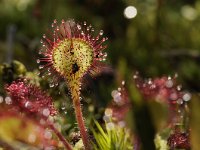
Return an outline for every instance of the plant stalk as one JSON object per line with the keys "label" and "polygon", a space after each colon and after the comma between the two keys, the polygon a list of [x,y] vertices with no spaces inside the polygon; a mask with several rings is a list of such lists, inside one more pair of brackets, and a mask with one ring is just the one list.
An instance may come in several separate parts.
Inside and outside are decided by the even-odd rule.
{"label": "plant stalk", "polygon": [[54,132],[63,144],[67,150],[73,150],[71,146],[68,142],[59,131],[55,128],[54,124],[53,124],[48,121],[48,125]]}
{"label": "plant stalk", "polygon": [[76,118],[80,132],[82,140],[86,150],[90,150],[91,148],[90,149],[90,144],[88,139],[89,137],[86,131],[86,129],[82,113],[81,105],[80,100],[80,91],[78,86],[78,88],[77,90],[75,86],[73,90],[72,88],[72,93],[71,91],[73,103],[75,111]]}

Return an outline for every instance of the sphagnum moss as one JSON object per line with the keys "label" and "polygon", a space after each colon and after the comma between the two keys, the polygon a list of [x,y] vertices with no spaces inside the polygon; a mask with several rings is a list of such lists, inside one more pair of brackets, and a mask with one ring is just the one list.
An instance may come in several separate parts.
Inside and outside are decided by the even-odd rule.
{"label": "sphagnum moss", "polygon": [[107,55],[107,54],[102,51],[106,48],[103,44],[108,38],[102,37],[103,33],[102,29],[97,36],[93,36],[94,30],[91,25],[87,25],[85,21],[81,26],[73,20],[64,21],[63,19],[60,25],[58,25],[55,19],[52,25],[53,31],[53,36],[47,38],[47,36],[43,34],[43,40],[41,41],[42,47],[39,53],[45,57],[36,60],[40,64],[39,68],[46,70],[48,75],[53,76],[53,78],[55,85],[59,78],[64,78],[70,91],[75,111],[76,117],[85,149],[90,149],[90,144],[88,138],[88,134],[87,134],[82,113],[80,101],[80,92],[83,76],[88,73],[91,74],[99,70],[101,66],[101,61],[104,61]]}

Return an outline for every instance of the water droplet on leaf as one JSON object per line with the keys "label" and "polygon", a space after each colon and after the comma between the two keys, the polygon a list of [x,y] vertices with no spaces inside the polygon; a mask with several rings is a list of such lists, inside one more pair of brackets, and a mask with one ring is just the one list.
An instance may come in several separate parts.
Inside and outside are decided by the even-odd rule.
{"label": "water droplet on leaf", "polygon": [[0,97],[0,103],[4,102],[3,101],[3,97],[1,95]]}
{"label": "water droplet on leaf", "polygon": [[5,99],[5,103],[9,105],[12,104],[12,100],[10,96],[9,98],[8,95]]}
{"label": "water droplet on leaf", "polygon": [[45,66],[41,65],[40,64],[39,69],[43,69],[44,67]]}
{"label": "water droplet on leaf", "polygon": [[99,35],[103,35],[104,31],[103,33],[103,30],[100,30]]}
{"label": "water droplet on leaf", "polygon": [[43,109],[42,114],[47,117],[48,116],[50,115],[50,112],[48,108],[44,108],[46,109]]}
{"label": "water droplet on leaf", "polygon": [[191,94],[189,93],[185,93],[183,96],[183,100],[185,101],[189,101],[191,98]]}
{"label": "water droplet on leaf", "polygon": [[43,36],[44,40],[46,37],[46,35],[44,33]]}
{"label": "water droplet on leaf", "polygon": [[37,59],[37,63],[40,63],[40,59]]}

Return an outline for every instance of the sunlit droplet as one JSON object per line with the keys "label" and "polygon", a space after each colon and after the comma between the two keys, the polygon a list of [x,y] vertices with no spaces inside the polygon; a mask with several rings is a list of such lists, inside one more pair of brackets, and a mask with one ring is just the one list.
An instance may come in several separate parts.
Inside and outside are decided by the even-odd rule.
{"label": "sunlit droplet", "polygon": [[181,8],[181,13],[184,18],[191,21],[195,20],[198,16],[198,11],[193,7],[189,5],[186,5]]}
{"label": "sunlit droplet", "polygon": [[40,59],[37,59],[37,63],[40,63]]}
{"label": "sunlit droplet", "polygon": [[44,33],[43,36],[44,40],[46,37],[46,35]]}
{"label": "sunlit droplet", "polygon": [[43,109],[42,114],[45,116],[49,116],[50,114],[50,110],[48,108],[44,108],[46,109]]}
{"label": "sunlit droplet", "polygon": [[12,104],[12,100],[11,97],[7,96],[5,99],[5,103],[9,105]]}
{"label": "sunlit droplet", "polygon": [[183,105],[183,100],[182,99],[178,99],[177,102],[177,104],[181,105],[182,103]]}
{"label": "sunlit droplet", "polygon": [[3,101],[3,97],[1,95],[0,97],[0,103],[4,102]]}
{"label": "sunlit droplet", "polygon": [[29,133],[28,140],[30,143],[34,143],[36,140],[36,135],[34,134],[30,134]]}
{"label": "sunlit droplet", "polygon": [[100,30],[99,35],[103,35],[104,31],[103,33],[103,30]]}
{"label": "sunlit droplet", "polygon": [[51,88],[55,86],[54,83],[50,83],[49,86]]}
{"label": "sunlit droplet", "polygon": [[105,115],[108,116],[112,116],[112,109],[108,108],[105,110]]}
{"label": "sunlit droplet", "polygon": [[189,93],[185,93],[183,96],[183,100],[185,101],[189,101],[191,98],[191,94]]}
{"label": "sunlit droplet", "polygon": [[77,26],[78,30],[81,30],[81,26],[78,24]]}
{"label": "sunlit droplet", "polygon": [[48,130],[46,130],[44,134],[44,137],[47,139],[51,139],[52,137],[52,133]]}
{"label": "sunlit droplet", "polygon": [[126,7],[124,11],[124,15],[127,19],[131,19],[135,17],[137,14],[137,9],[133,6],[130,6]]}
{"label": "sunlit droplet", "polygon": [[86,21],[84,21],[84,25],[86,25]]}
{"label": "sunlit droplet", "polygon": [[167,80],[165,84],[167,88],[169,88],[173,87],[173,82],[170,78],[169,80]]}
{"label": "sunlit droplet", "polygon": [[31,106],[31,104],[28,100],[25,104],[26,109],[27,108]]}
{"label": "sunlit droplet", "polygon": [[174,93],[170,94],[170,100],[176,100],[178,97],[177,93]]}
{"label": "sunlit droplet", "polygon": [[106,124],[108,125],[106,126],[108,130],[110,130],[114,129],[115,126],[114,123],[110,122]]}
{"label": "sunlit droplet", "polygon": [[45,66],[41,65],[40,64],[39,69],[43,69],[44,67]]}
{"label": "sunlit droplet", "polygon": [[63,25],[65,22],[65,20],[63,18],[61,22]]}

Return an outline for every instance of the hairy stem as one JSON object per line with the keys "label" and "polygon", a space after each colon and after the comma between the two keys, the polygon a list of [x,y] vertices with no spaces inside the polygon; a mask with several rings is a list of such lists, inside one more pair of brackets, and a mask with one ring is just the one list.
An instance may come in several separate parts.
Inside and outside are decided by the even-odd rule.
{"label": "hairy stem", "polygon": [[88,138],[88,134],[87,134],[85,125],[82,113],[81,105],[80,100],[80,91],[78,86],[77,90],[75,86],[72,90],[71,95],[72,93],[72,98],[75,111],[76,118],[80,132],[82,139],[84,145],[86,150],[90,150],[90,144]]}
{"label": "hairy stem", "polygon": [[59,131],[55,128],[54,124],[53,124],[49,122],[48,121],[48,125],[54,132],[63,144],[67,150],[72,150],[72,148],[70,144],[68,142]]}

